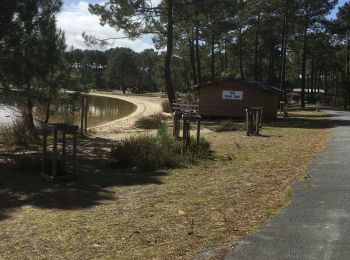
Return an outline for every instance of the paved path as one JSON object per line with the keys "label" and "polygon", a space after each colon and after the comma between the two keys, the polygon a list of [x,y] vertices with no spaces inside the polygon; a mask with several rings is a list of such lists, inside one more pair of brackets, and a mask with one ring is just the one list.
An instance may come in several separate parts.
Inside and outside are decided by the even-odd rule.
{"label": "paved path", "polygon": [[342,260],[350,259],[350,112],[324,111],[331,116],[334,121],[335,126],[326,154],[318,157],[309,165],[308,170],[312,178],[305,182],[294,185],[291,205],[285,209],[262,229],[256,233],[246,237],[243,241],[239,242],[234,252],[226,256],[226,260],[271,260],[288,259],[303,260],[313,259],[317,260],[328,259],[337,259]]}

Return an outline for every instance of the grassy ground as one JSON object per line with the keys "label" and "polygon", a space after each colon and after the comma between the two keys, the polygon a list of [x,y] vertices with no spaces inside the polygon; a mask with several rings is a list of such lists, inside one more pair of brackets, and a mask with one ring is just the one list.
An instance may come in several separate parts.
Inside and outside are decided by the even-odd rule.
{"label": "grassy ground", "polygon": [[[308,177],[305,167],[315,156],[323,151],[330,132],[330,124],[321,114],[313,112],[292,112],[290,118],[267,122],[262,131],[262,137],[246,137],[244,132],[209,132],[204,135],[213,144],[214,158],[186,168],[146,173],[113,169],[108,156],[108,147],[113,143],[100,139],[81,141],[79,153],[79,181],[75,184],[58,185],[45,183],[40,180],[33,155],[8,154],[5,161],[3,153],[0,168],[0,259],[7,259],[162,259],[188,259],[196,253],[208,247],[234,241],[261,226],[289,202],[291,184]],[[22,167],[30,163],[30,167]],[[19,160],[22,166],[18,166]]]}

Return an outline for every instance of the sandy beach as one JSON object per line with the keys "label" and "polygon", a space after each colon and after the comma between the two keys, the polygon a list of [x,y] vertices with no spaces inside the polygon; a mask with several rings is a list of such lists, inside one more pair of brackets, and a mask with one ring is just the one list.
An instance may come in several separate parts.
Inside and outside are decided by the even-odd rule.
{"label": "sandy beach", "polygon": [[97,137],[109,139],[114,140],[120,140],[133,133],[142,132],[142,130],[135,128],[134,125],[135,121],[140,118],[145,116],[149,116],[157,113],[161,113],[162,109],[160,105],[162,100],[166,100],[158,96],[143,96],[125,95],[117,93],[108,92],[97,92],[95,93],[89,93],[89,95],[96,96],[100,96],[114,98],[126,101],[132,103],[136,105],[136,109],[133,113],[126,117],[116,120],[109,122],[105,124],[89,128],[89,130],[96,132],[95,136]]}

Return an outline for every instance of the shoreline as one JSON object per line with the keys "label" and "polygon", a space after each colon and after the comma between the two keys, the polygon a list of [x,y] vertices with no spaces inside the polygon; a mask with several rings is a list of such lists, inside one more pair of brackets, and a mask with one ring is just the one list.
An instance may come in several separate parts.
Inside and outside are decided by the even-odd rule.
{"label": "shoreline", "polygon": [[95,96],[105,97],[112,98],[122,100],[133,104],[136,106],[136,110],[128,116],[115,120],[106,123],[101,125],[88,128],[88,130],[91,130],[95,132],[94,137],[97,137],[114,140],[119,140],[123,138],[132,133],[144,131],[136,129],[134,126],[135,121],[140,118],[145,116],[149,116],[158,113],[162,113],[162,109],[160,104],[163,99],[160,97],[154,97],[125,95],[111,92],[110,93],[102,92],[97,92],[95,93],[89,93],[86,95]]}

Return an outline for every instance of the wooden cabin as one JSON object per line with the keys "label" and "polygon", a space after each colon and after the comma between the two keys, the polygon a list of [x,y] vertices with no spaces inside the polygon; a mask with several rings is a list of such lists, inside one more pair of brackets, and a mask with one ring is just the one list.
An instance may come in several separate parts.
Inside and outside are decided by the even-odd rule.
{"label": "wooden cabin", "polygon": [[263,112],[264,118],[276,118],[279,102],[279,98],[282,93],[279,89],[258,82],[233,79],[226,79],[216,82],[202,84],[198,86],[199,92],[199,114],[203,116],[224,117],[242,118],[245,117],[245,109],[251,107],[263,107]]}

